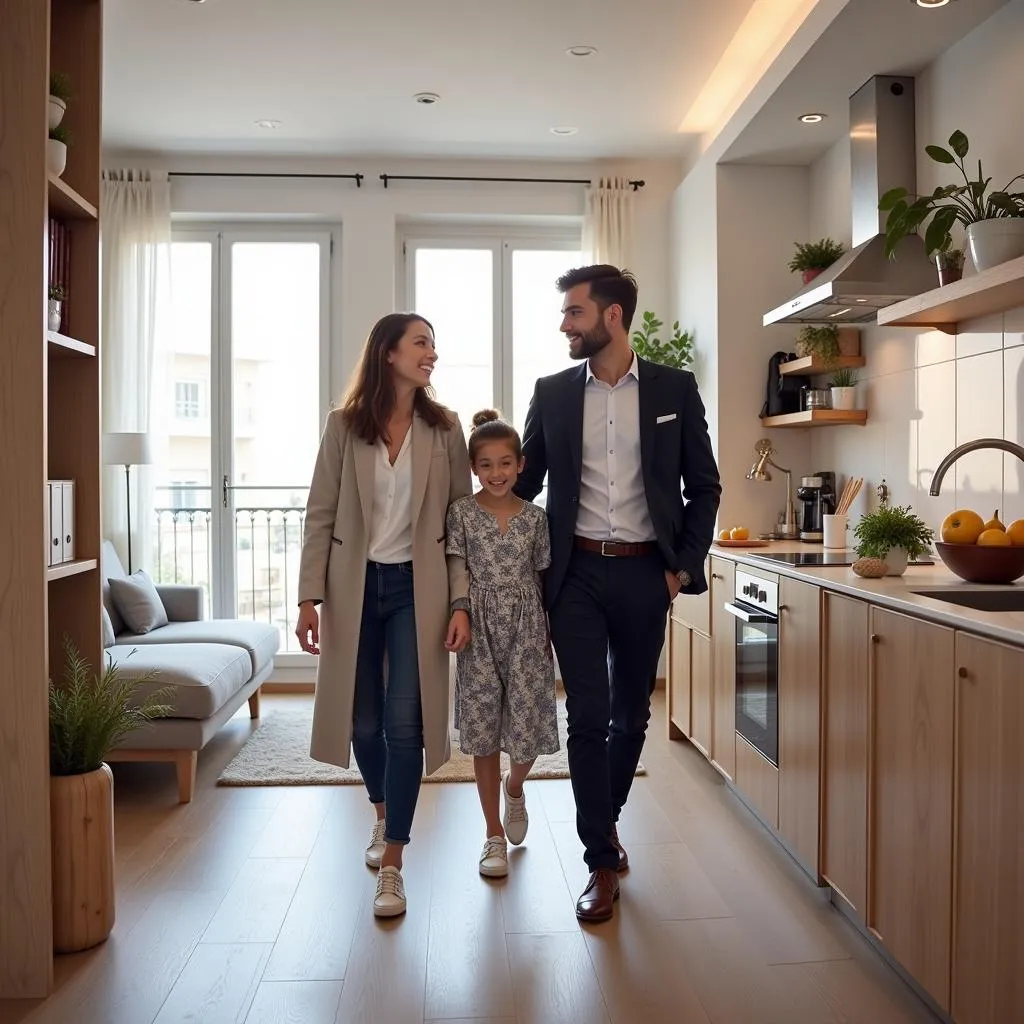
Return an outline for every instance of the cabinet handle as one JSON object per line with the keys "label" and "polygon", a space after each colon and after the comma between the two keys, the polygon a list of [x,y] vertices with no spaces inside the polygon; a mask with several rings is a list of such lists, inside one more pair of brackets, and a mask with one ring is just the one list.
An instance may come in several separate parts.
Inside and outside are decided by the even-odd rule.
{"label": "cabinet handle", "polygon": [[788,605],[784,604],[780,604],[778,607],[778,612],[787,612],[790,610]]}
{"label": "cabinet handle", "polygon": [[711,576],[712,579],[722,580],[725,578],[720,574],[716,573],[712,573]]}
{"label": "cabinet handle", "polygon": [[874,644],[879,644],[881,641],[881,637],[877,634],[871,634],[871,642]]}
{"label": "cabinet handle", "polygon": [[958,670],[958,674],[961,679],[965,679],[969,677],[969,672],[967,668],[961,665]]}

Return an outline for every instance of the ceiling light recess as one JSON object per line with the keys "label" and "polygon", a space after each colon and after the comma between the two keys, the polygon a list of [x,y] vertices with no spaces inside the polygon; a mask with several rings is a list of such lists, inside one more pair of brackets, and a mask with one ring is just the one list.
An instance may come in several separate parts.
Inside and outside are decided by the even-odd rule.
{"label": "ceiling light recess", "polygon": [[929,9],[933,9],[945,6],[951,1],[949,0],[911,0],[911,2],[922,8]]}
{"label": "ceiling light recess", "polygon": [[414,95],[415,102],[422,105],[433,105],[439,102],[440,98],[439,94],[431,92],[421,92]]}
{"label": "ceiling light recess", "polygon": [[589,45],[584,45],[578,44],[567,48],[565,52],[568,56],[580,58],[596,55],[598,51],[596,47]]}
{"label": "ceiling light recess", "polygon": [[799,116],[799,121],[805,124],[817,124],[822,122],[827,115],[816,112],[809,112]]}
{"label": "ceiling light recess", "polygon": [[551,133],[557,136],[571,136],[577,134],[579,130],[577,127],[571,126],[555,126],[550,128]]}
{"label": "ceiling light recess", "polygon": [[[281,127],[282,122],[280,120],[272,119],[259,119],[254,122],[256,126],[262,129],[273,130]],[[200,2],[200,0],[194,0],[194,2]]]}

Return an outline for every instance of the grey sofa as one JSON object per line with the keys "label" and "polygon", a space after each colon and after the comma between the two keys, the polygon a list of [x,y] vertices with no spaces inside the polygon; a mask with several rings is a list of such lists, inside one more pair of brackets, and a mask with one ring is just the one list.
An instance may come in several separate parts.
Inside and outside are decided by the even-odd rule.
{"label": "grey sofa", "polygon": [[157,591],[167,613],[168,623],[141,635],[128,630],[110,594],[109,578],[127,576],[112,543],[104,541],[102,552],[103,600],[115,637],[104,653],[129,677],[155,671],[156,677],[147,689],[171,688],[172,715],[155,720],[128,736],[107,758],[111,761],[168,761],[176,765],[180,802],[189,802],[193,796],[198,753],[247,700],[251,718],[259,717],[259,690],[272,671],[280,633],[271,625],[246,620],[204,619],[203,590],[195,585],[157,585]]}

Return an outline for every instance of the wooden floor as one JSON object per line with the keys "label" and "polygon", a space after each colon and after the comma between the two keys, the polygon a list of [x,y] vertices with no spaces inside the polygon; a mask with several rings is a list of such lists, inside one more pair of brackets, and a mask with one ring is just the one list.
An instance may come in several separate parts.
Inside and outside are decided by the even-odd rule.
{"label": "wooden floor", "polygon": [[[92,952],[57,959],[57,991],[45,1003],[0,1003],[0,1024],[242,1024],[422,1024],[438,1020],[500,1024],[930,1024],[936,1020],[742,809],[706,762],[685,744],[665,740],[663,703],[658,702],[644,759],[650,775],[637,780],[619,832],[632,862],[613,923],[579,928],[573,902],[586,879],[568,781],[528,783],[530,830],[525,846],[512,850],[508,880],[487,882],[475,870],[484,830],[472,784],[424,785],[405,869],[409,908],[406,918],[381,924],[371,916],[374,875],[361,861],[371,815],[361,787],[223,788],[214,779],[253,728],[246,717],[235,717],[201,756],[196,800],[179,808],[169,766],[117,765],[118,918],[111,939]],[[265,715],[282,702],[309,701],[309,697],[266,697]]]}

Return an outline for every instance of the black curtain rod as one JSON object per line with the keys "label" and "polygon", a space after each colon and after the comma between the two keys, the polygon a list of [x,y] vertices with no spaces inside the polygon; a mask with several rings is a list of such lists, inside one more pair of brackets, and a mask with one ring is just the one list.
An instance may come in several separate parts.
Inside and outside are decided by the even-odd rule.
{"label": "black curtain rod", "polygon": [[[514,183],[592,185],[592,180],[586,179],[512,177],[421,175],[397,175],[381,174],[380,178],[386,189],[390,181],[435,181],[458,182],[491,182]],[[629,184],[634,192],[645,186],[645,180],[630,180]]]}
{"label": "black curtain rod", "polygon": [[341,179],[354,180],[360,189],[365,175],[358,173],[306,173],[284,172],[275,173],[263,172],[169,172],[169,177],[211,177],[234,178],[277,178],[300,179]]}

